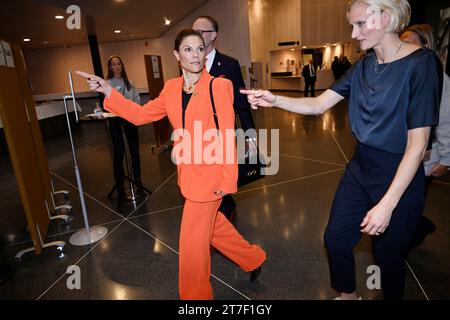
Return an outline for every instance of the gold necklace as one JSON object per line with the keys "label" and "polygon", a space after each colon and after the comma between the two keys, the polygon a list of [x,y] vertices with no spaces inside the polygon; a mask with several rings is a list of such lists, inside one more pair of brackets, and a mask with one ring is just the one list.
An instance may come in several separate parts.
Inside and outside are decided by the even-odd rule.
{"label": "gold necklace", "polygon": [[190,85],[186,88],[187,87],[183,86],[183,90],[185,93],[190,94],[192,93],[195,86],[198,82],[201,79],[197,79],[194,83]]}

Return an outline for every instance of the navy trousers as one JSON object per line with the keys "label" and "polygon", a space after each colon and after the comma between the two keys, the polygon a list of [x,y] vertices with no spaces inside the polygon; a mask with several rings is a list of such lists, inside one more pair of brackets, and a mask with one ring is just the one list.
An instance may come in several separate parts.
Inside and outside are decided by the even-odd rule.
{"label": "navy trousers", "polygon": [[[355,264],[353,250],[361,238],[360,225],[367,212],[377,204],[388,190],[404,154],[395,154],[383,151],[358,143],[353,157],[347,166],[336,192],[329,220],[324,237],[329,259],[331,283],[332,287],[338,292],[351,293],[356,290],[355,279]],[[412,239],[414,235],[424,207],[425,199],[425,178],[423,166],[420,164],[418,171],[393,212],[389,226],[381,236],[372,236],[372,249],[376,264],[381,268],[381,284],[385,300],[402,299],[404,290],[405,278],[405,263]]]}

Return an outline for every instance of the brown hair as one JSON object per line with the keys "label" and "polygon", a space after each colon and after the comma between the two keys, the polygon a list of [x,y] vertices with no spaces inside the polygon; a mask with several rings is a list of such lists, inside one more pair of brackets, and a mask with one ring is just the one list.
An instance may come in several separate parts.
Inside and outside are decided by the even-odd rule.
{"label": "brown hair", "polygon": [[433,33],[433,29],[431,25],[427,24],[417,24],[409,26],[400,32],[400,36],[404,33],[410,31],[408,32],[412,32],[417,35],[421,43],[421,45],[434,51],[435,49],[435,43]]}
{"label": "brown hair", "polygon": [[113,60],[115,58],[119,60],[122,66],[121,76],[123,79],[126,87],[128,91],[131,89],[131,84],[129,80],[128,79],[124,64],[123,64],[122,60],[119,56],[115,55],[113,55],[108,58],[108,64],[107,62],[108,68],[108,72],[107,79],[115,78],[114,77],[114,73],[111,69],[112,58]]}
{"label": "brown hair", "polygon": [[190,28],[187,28],[180,31],[179,31],[175,39],[174,45],[174,49],[179,52],[179,48],[183,40],[187,37],[192,36],[196,36],[200,38],[203,44],[205,43],[201,34],[195,30]]}

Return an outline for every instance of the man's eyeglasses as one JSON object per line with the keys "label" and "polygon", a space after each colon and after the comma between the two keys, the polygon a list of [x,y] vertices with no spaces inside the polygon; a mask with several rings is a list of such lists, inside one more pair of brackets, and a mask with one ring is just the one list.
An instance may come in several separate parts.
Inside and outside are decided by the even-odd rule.
{"label": "man's eyeglasses", "polygon": [[195,30],[198,32],[202,35],[203,35],[203,33],[215,32],[215,30]]}

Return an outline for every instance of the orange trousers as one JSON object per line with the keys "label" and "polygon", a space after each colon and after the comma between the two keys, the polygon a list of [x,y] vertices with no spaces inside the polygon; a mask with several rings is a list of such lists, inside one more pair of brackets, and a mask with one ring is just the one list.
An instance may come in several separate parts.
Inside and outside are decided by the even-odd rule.
{"label": "orange trousers", "polygon": [[249,272],[259,267],[266,260],[266,253],[259,247],[251,244],[242,237],[234,227],[218,209],[222,200],[201,203],[186,199],[183,211],[180,233],[179,254],[179,292],[181,300],[209,300],[213,299],[213,293],[210,281],[211,269],[211,262],[210,247],[211,245],[235,263],[245,272]]}

